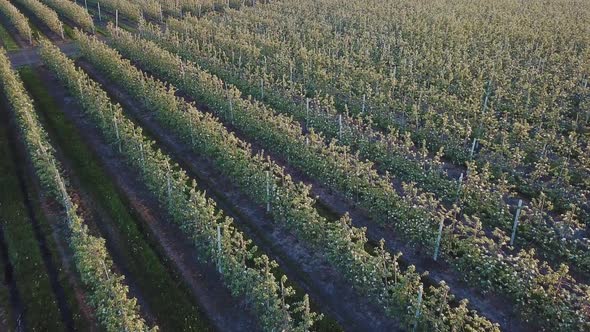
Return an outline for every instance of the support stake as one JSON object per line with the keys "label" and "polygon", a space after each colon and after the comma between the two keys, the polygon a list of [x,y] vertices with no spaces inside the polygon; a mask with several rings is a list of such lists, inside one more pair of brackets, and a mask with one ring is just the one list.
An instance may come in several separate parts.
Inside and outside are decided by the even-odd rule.
{"label": "support stake", "polygon": [[421,314],[421,308],[423,293],[423,285],[421,285],[419,286],[418,299],[418,306],[416,310],[415,319],[415,323],[413,329],[413,331],[416,331],[418,324],[418,320]]}
{"label": "support stake", "polygon": [[513,244],[515,239],[516,233],[517,228],[519,223],[519,218],[522,208],[522,200],[519,200],[517,210],[515,214],[514,222],[512,232],[510,243],[511,247]]}
{"label": "support stake", "polygon": [[217,225],[217,235],[218,257],[218,261],[217,266],[218,264],[218,270],[220,274],[222,272],[221,263],[221,232],[220,225]]}
{"label": "support stake", "polygon": [[101,12],[100,6],[100,2],[97,2],[98,11],[99,21],[102,21]]}
{"label": "support stake", "polygon": [[475,151],[477,140],[477,138],[474,138],[470,152],[470,157],[468,158],[472,159]]}
{"label": "support stake", "polygon": [[442,234],[444,223],[444,219],[441,219],[440,223],[439,224],[438,236],[437,236],[433,258],[434,261],[438,261],[437,260],[439,253],[440,244],[442,236]]}

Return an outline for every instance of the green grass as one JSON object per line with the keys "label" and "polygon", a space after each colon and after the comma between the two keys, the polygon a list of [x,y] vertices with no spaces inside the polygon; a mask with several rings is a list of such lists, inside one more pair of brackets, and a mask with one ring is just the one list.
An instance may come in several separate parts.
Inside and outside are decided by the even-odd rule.
{"label": "green grass", "polygon": [[0,182],[0,221],[4,230],[9,259],[14,269],[14,278],[26,310],[24,318],[29,330],[42,331],[60,331],[64,328],[55,296],[51,287],[50,281],[45,269],[40,250],[34,232],[29,213],[24,202],[25,195],[22,191],[17,175],[17,167],[14,162],[14,152],[10,147],[6,125],[0,125]]}
{"label": "green grass", "polygon": [[8,51],[12,51],[20,49],[19,45],[18,45],[14,39],[2,24],[0,24],[0,40],[2,44],[3,47]]}
{"label": "green grass", "polygon": [[65,23],[63,23],[64,33],[65,36],[70,39],[73,39],[74,35],[74,33],[73,28],[69,25]]}
{"label": "green grass", "polygon": [[113,181],[101,167],[97,158],[83,140],[74,124],[69,121],[45,88],[32,68],[23,68],[20,72],[25,85],[33,97],[43,120],[54,141],[61,147],[64,154],[70,161],[74,171],[80,180],[82,187],[90,193],[100,206],[104,208],[114,222],[114,226],[122,237],[125,249],[122,255],[127,267],[137,283],[148,304],[152,310],[162,331],[177,331],[206,330],[210,329],[208,321],[193,301],[190,291],[178,276],[171,272],[158,255],[156,241],[145,236],[140,227],[140,223],[127,207],[124,197],[118,191]]}
{"label": "green grass", "polygon": [[[8,280],[6,278],[5,271],[6,267],[6,263],[3,258],[3,254],[0,258],[0,321],[0,325],[6,328],[10,331],[14,330],[14,326],[13,315],[14,315],[12,306],[11,306],[9,289],[7,285]],[[2,134],[0,132],[0,137]]]}

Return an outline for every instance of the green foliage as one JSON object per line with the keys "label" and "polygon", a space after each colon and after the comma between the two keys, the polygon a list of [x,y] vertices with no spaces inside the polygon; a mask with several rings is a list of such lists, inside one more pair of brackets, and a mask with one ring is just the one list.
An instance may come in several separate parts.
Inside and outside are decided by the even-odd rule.
{"label": "green foliage", "polygon": [[[532,300],[531,291],[536,287],[545,288],[542,276],[544,272],[539,261],[527,257],[528,263],[535,267],[538,283],[532,284],[526,282],[526,276],[519,274],[511,262],[515,258],[512,254],[498,255],[489,254],[492,248],[497,249],[496,243],[484,233],[479,216],[463,215],[461,219],[455,218],[459,211],[449,210],[440,200],[430,193],[418,191],[412,184],[406,184],[402,195],[393,188],[388,175],[380,175],[374,170],[371,162],[363,162],[345,146],[338,146],[334,140],[328,141],[313,131],[304,135],[301,126],[288,117],[275,114],[272,109],[249,98],[242,98],[241,93],[236,87],[228,85],[190,61],[183,61],[179,56],[161,49],[153,43],[126,32],[111,29],[112,43],[122,53],[153,73],[171,82],[189,96],[208,105],[215,114],[245,135],[286,160],[292,165],[315,179],[355,200],[370,213],[374,220],[391,227],[399,234],[414,244],[433,250],[441,218],[451,222],[454,227],[445,227],[441,242],[443,257],[464,274],[465,278],[485,291],[492,289],[512,298],[521,306],[538,305],[531,313],[532,317],[522,316],[527,319],[555,314],[550,321],[558,327],[583,329],[590,321],[587,313],[581,321],[576,318],[585,301],[586,285],[578,283],[571,289],[559,289],[564,295],[541,303]],[[265,179],[261,171],[256,177],[252,176],[245,179],[242,185],[254,199],[264,203],[266,198],[264,182],[253,186],[252,179]],[[279,218],[298,231],[302,231],[303,226],[294,227],[301,217],[301,209],[298,205],[296,216]],[[185,117],[185,121],[177,120],[174,130],[181,130],[184,123],[184,137],[190,137],[191,121]],[[279,207],[272,211],[290,211],[279,204],[283,190],[275,179],[273,187],[280,190],[272,204]],[[234,178],[240,179],[245,171],[233,172],[228,164],[221,164],[223,170]],[[568,309],[558,314],[553,313],[554,301],[561,301]],[[170,121],[173,112],[166,111],[160,116],[163,122]],[[513,277],[512,281],[502,277],[503,270]],[[519,292],[511,291],[512,284],[519,285]],[[502,251],[506,253],[513,250],[505,245]],[[319,220],[312,214],[308,220]],[[309,240],[310,234],[300,236]],[[142,91],[140,84],[135,91]],[[307,199],[306,194],[297,196]],[[120,72],[109,68],[110,72]],[[303,223],[308,230],[309,224]]]}
{"label": "green foliage", "polygon": [[[16,115],[17,123],[25,144],[29,156],[44,189],[65,208],[66,214],[65,222],[71,234],[69,240],[70,246],[75,256],[75,263],[83,283],[89,290],[92,303],[99,321],[108,331],[122,331],[127,326],[133,327],[137,331],[157,330],[157,328],[149,329],[142,318],[138,315],[139,310],[134,299],[127,298],[128,288],[121,283],[121,277],[112,271],[112,263],[109,259],[104,246],[104,240],[89,235],[83,220],[79,217],[67,191],[67,184],[62,177],[62,171],[53,154],[53,150],[35,112],[33,102],[27,94],[20,79],[12,70],[8,59],[3,50],[0,54],[0,75],[2,79],[4,91],[8,101]],[[47,50],[49,42],[43,41],[44,46],[43,50]],[[117,299],[116,303],[109,299]]]}
{"label": "green foliage", "polygon": [[[315,202],[309,195],[310,188],[300,183],[294,183],[284,170],[262,154],[253,154],[248,145],[231,134],[214,118],[197,110],[192,106],[174,95],[175,88],[155,80],[136,69],[113,50],[106,48],[101,42],[79,35],[78,39],[83,55],[112,80],[116,80],[133,96],[155,114],[160,123],[174,132],[198,153],[210,157],[221,171],[236,182],[256,202],[263,204],[270,203],[270,215],[274,221],[282,224],[291,229],[303,240],[326,253],[329,260],[362,293],[370,294],[387,308],[391,307],[392,315],[401,313],[392,308],[404,308],[402,321],[409,326],[414,320],[414,314],[406,311],[407,302],[386,289],[375,273],[375,257],[364,249],[365,238],[363,229],[351,228],[355,239],[339,232],[338,224],[329,222],[319,214],[313,206]],[[169,70],[178,74],[182,72],[200,85],[221,87],[220,81],[205,74],[201,77],[192,65],[188,66],[150,44],[144,44],[122,31],[113,32],[115,45],[133,53],[133,58],[141,59],[142,63],[152,63],[150,69],[160,68],[157,72]],[[210,105],[223,105],[226,116],[232,118],[235,124],[246,119],[244,111],[238,111],[248,103],[240,99],[235,89],[223,90],[223,99],[210,99]],[[140,57],[139,48],[145,49],[141,53],[152,55],[157,53],[170,62],[155,62],[157,57]],[[416,296],[418,289],[416,284],[407,284],[404,290]],[[232,107],[226,104],[225,96],[232,96]],[[431,326],[432,322],[425,322],[424,326]],[[266,191],[268,180],[270,195]],[[490,322],[487,328],[495,329]],[[406,272],[397,271],[402,277]],[[162,165],[162,169],[167,169],[168,165]],[[249,111],[258,112],[253,107]],[[263,117],[269,121],[273,119]]]}

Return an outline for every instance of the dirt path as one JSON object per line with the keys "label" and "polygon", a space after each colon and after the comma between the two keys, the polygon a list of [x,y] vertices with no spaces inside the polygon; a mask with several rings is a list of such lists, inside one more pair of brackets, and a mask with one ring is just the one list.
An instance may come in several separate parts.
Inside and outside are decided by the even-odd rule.
{"label": "dirt path", "polygon": [[[14,69],[15,68],[31,65],[36,65],[42,63],[38,51],[39,47],[32,47],[19,50],[20,51],[9,52],[8,55]],[[75,56],[78,52],[78,48],[75,42],[70,41],[68,42],[56,43],[60,50],[70,57]]]}
{"label": "dirt path", "polygon": [[150,113],[137,107],[124,92],[111,84],[84,62],[79,62],[91,77],[101,83],[106,91],[116,98],[124,107],[127,115],[138,122],[144,129],[144,133],[149,133],[160,143],[159,147],[166,151],[187,171],[199,181],[199,186],[215,199],[219,206],[229,215],[235,218],[240,227],[255,243],[280,264],[290,278],[310,294],[311,299],[319,305],[323,311],[332,316],[348,331],[392,331],[400,328],[367,298],[358,295],[341,275],[330,267],[325,259],[312,249],[307,247],[286,230],[269,221],[263,208],[254,204],[244,195],[207,160],[194,154],[191,149],[178,142],[176,138],[158,125]]}
{"label": "dirt path", "polygon": [[15,323],[15,327],[17,332],[26,330],[26,326],[24,320],[24,307],[15,281],[13,275],[13,269],[8,256],[8,249],[6,245],[3,227],[0,226],[0,261],[3,267],[3,280],[5,284],[2,286],[7,288],[9,295],[10,312],[13,314],[11,320]]}
{"label": "dirt path", "polygon": [[[2,295],[8,297],[2,300],[10,307],[1,313],[7,316],[0,317],[3,321],[0,324],[0,328],[4,328],[3,331],[8,329],[9,322],[15,325],[16,332],[23,331],[25,328],[23,319],[24,317],[24,307],[14,276],[14,269],[10,260],[6,239],[6,235],[1,222],[0,225],[0,265],[2,276],[0,280],[2,283],[0,287],[4,288]],[[8,129],[7,110],[4,97],[0,92],[0,142],[3,146],[3,141],[8,141]],[[8,157],[8,152],[5,156]],[[8,314],[12,317],[7,317]]]}

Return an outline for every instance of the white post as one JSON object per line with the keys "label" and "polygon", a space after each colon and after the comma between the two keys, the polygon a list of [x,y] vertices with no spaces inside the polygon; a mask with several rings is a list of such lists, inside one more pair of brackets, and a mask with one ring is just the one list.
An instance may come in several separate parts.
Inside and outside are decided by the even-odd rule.
{"label": "white post", "polygon": [[88,13],[88,9],[87,0],[84,0],[85,8]]}
{"label": "white post", "polygon": [[71,208],[69,203],[70,203],[68,199],[67,191],[59,173],[59,171],[55,163],[55,159],[52,159],[52,164],[55,170],[56,178],[59,188],[62,194],[62,196],[63,204],[66,210],[66,218],[69,224],[71,223],[70,214],[69,216],[70,208]]}
{"label": "white post", "polygon": [[266,171],[266,192],[267,208],[267,212],[270,212],[270,178],[269,171]]}
{"label": "white post", "polygon": [[110,278],[107,267],[106,266],[104,259],[103,261],[101,261],[102,263],[106,278],[108,279],[106,280],[110,280]]}
{"label": "white post", "polygon": [[458,182],[459,182],[458,185],[456,193],[456,200],[460,199],[459,198],[460,191],[461,189],[464,176],[463,172],[462,174],[461,172]]}
{"label": "white post", "polygon": [[366,108],[366,94],[363,94],[362,110],[361,113],[364,113]]}
{"label": "white post", "polygon": [[78,85],[80,96],[83,103],[84,101],[84,97],[82,88],[82,84],[81,79],[78,79]]}
{"label": "white post", "polygon": [[118,143],[118,147],[119,153],[122,153],[121,144],[121,140],[120,138],[118,126],[116,117],[114,115],[113,120],[113,121],[115,128],[116,132],[116,136]]}
{"label": "white post", "polygon": [[232,100],[230,97],[229,101],[230,117],[230,121],[233,126],[233,107]]}
{"label": "white post", "polygon": [[306,130],[309,125],[309,117],[310,103],[310,99],[308,98],[306,98]]}
{"label": "white post", "polygon": [[58,23],[60,24],[61,38],[64,39],[65,39],[63,25],[61,21]]}
{"label": "white post", "polygon": [[339,139],[341,142],[342,138],[342,114],[339,114]]}
{"label": "white post", "polygon": [[116,30],[118,30],[118,20],[119,22],[118,15],[118,9],[116,9]]}
{"label": "white post", "polygon": [[436,261],[438,257],[440,244],[442,236],[442,234],[444,223],[444,219],[441,219],[439,226],[438,234],[435,246],[435,252],[434,250],[433,260]]}
{"label": "white post", "polygon": [[220,260],[221,254],[221,234],[220,225],[217,225],[217,233],[218,259],[218,270],[220,274],[222,272],[221,263],[221,258]]}
{"label": "white post", "polygon": [[168,170],[167,175],[167,191],[169,204],[171,203],[172,199],[171,195],[172,195],[171,181],[170,174],[170,170]]}
{"label": "white post", "polygon": [[517,210],[515,214],[514,222],[512,232],[510,243],[511,247],[513,245],[515,238],[516,232],[519,222],[519,217],[521,212],[522,206],[522,200],[519,200]]}
{"label": "white post", "polygon": [[190,121],[190,126],[191,142],[191,146],[194,147],[194,127],[193,112],[189,111]]}
{"label": "white post", "polygon": [[140,140],[140,153],[142,164],[142,169],[145,170],[145,160],[143,148],[143,144]]}
{"label": "white post", "polygon": [[99,21],[102,21],[101,15],[100,2],[97,2],[98,11]]}
{"label": "white post", "polygon": [[421,306],[423,294],[423,285],[421,285],[419,286],[418,299],[418,306],[416,310],[415,317],[415,323],[413,329],[413,331],[416,331],[418,324],[418,320],[421,314]]}
{"label": "white post", "polygon": [[475,149],[477,140],[477,138],[474,138],[471,149],[470,154],[470,159],[472,159],[474,154]]}
{"label": "white post", "polygon": [[488,85],[486,91],[486,93],[484,101],[482,113],[485,114],[485,113],[487,109],[488,102],[490,93],[491,83],[492,82],[488,81]]}

